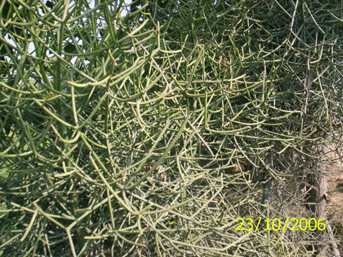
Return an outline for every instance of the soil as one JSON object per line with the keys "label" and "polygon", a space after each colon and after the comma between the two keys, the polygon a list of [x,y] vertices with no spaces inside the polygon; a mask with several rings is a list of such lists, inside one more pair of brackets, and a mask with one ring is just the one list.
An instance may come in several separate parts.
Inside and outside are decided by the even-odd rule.
{"label": "soil", "polygon": [[327,161],[324,165],[326,173],[328,183],[327,206],[326,211],[326,215],[333,228],[335,238],[338,242],[337,241],[338,246],[341,256],[343,256],[343,162],[342,155],[343,151],[339,151],[334,145],[326,146],[327,153],[326,151]]}
{"label": "soil", "polygon": [[[296,233],[288,233],[287,237],[295,244],[299,247],[307,240],[319,245],[309,256],[314,257],[343,257],[343,147],[340,146],[341,151],[337,150],[338,146],[333,144],[321,147],[320,160],[317,164],[316,170],[309,170],[309,175],[304,177],[304,175],[286,177],[284,181],[278,182],[273,185],[272,193],[270,199],[270,204],[275,209],[280,211],[273,214],[280,217],[299,217],[310,218],[316,216],[325,218],[332,229],[332,233],[317,233],[310,232],[306,234]],[[315,173],[321,179],[313,179],[318,181],[315,185],[310,182],[309,177],[316,178]],[[334,240],[337,244],[330,243],[330,240]],[[306,244],[305,242],[305,247],[312,245],[312,243]],[[310,201],[314,205],[308,205]]]}

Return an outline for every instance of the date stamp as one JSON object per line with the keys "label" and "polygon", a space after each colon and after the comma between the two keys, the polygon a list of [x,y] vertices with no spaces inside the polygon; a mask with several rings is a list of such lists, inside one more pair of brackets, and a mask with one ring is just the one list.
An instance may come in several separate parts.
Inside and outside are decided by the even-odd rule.
{"label": "date stamp", "polygon": [[292,217],[280,218],[276,217],[270,218],[269,217],[265,218],[259,217],[255,218],[249,217],[241,217],[236,220],[237,224],[234,229],[237,232],[258,232],[262,231],[267,232],[280,232],[285,233],[288,231],[304,231],[302,232],[308,231],[312,232],[317,231],[322,232],[327,231],[328,226],[326,220],[322,218],[316,218]]}

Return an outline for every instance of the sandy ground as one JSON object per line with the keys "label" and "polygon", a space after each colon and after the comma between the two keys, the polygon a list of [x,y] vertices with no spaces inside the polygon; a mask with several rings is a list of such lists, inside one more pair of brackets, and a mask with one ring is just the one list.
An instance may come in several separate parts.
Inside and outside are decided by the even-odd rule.
{"label": "sandy ground", "polygon": [[[328,233],[324,235],[309,233],[309,235],[304,235],[300,233],[289,233],[289,239],[296,244],[300,244],[307,240],[314,240],[322,244],[317,249],[319,252],[308,255],[314,257],[332,257],[336,256],[343,257],[343,157],[343,147],[340,147],[341,152],[337,151],[337,146],[331,145],[326,145],[322,147],[320,157],[321,161],[317,164],[316,173],[322,174],[324,178],[322,183],[318,182],[314,191],[312,191],[315,195],[311,202],[324,203],[311,205],[317,207],[317,214],[321,212],[320,217],[324,217],[329,223],[333,233]],[[313,217],[313,212],[311,212],[308,203],[309,188],[311,187],[307,177],[292,176],[283,183],[278,183],[273,186],[271,199],[271,205],[282,212],[274,214],[283,217],[304,217],[306,218]],[[332,240],[332,235],[337,243],[336,253],[338,249],[340,255],[333,254],[333,245],[326,240]],[[320,194],[325,200],[321,202],[318,198]]]}
{"label": "sandy ground", "polygon": [[327,162],[324,166],[326,172],[328,183],[328,188],[327,203],[326,214],[328,219],[332,224],[334,232],[335,238],[339,241],[338,245],[341,256],[343,256],[343,165],[342,152],[338,151],[334,146],[328,146],[327,149],[329,150],[327,154],[328,158]]}

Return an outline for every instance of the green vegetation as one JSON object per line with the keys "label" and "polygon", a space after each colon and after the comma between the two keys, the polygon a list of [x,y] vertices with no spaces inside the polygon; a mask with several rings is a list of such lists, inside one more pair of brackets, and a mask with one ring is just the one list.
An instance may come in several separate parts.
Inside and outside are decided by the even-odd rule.
{"label": "green vegetation", "polygon": [[[307,168],[318,159],[315,148],[342,125],[343,11],[341,1],[252,1],[204,1],[149,1],[140,5],[136,0],[134,9],[125,16],[121,15],[125,3],[117,1],[99,1],[91,8],[88,1],[35,1],[5,0],[0,3],[0,228],[0,256],[268,256],[305,256],[309,248],[280,233],[268,234],[262,231],[250,234],[234,232],[237,218],[243,216],[266,217],[270,209],[267,204],[274,184],[289,181],[289,177],[306,175]],[[273,206],[274,213],[279,213],[284,206]]]}

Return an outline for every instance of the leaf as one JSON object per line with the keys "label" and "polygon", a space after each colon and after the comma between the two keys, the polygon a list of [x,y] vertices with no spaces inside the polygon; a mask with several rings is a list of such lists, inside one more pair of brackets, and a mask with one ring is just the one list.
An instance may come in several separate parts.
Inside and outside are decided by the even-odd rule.
{"label": "leaf", "polygon": [[4,168],[3,168],[1,169],[0,170],[0,180],[3,179],[4,179],[8,178],[9,174],[8,169]]}
{"label": "leaf", "polygon": [[[7,207],[5,203],[3,202],[1,202],[0,205],[0,219],[6,216],[7,216],[8,212],[4,212],[7,210]],[[1,257],[1,253],[0,251],[0,255]]]}

